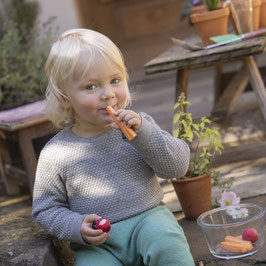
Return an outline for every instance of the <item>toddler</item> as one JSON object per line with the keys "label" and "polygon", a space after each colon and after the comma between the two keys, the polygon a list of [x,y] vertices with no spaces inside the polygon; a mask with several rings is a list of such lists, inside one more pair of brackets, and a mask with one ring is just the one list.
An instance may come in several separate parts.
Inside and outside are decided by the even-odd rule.
{"label": "toddler", "polygon": [[[194,264],[185,235],[172,213],[162,203],[163,193],[155,175],[166,179],[183,176],[188,168],[190,153],[188,146],[182,141],[173,137],[167,132],[161,129],[149,115],[125,109],[131,100],[127,82],[127,71],[120,51],[112,41],[100,33],[87,29],[74,29],[64,33],[52,47],[46,63],[46,71],[49,83],[46,91],[47,101],[47,110],[54,124],[62,128],[45,146],[41,152],[38,162],[33,198],[33,218],[46,230],[60,239],[69,240],[75,253],[75,265],[86,265],[101,266],[124,265],[192,266]],[[106,110],[107,105],[114,107],[116,118],[138,134],[131,142],[127,140]],[[111,229],[109,233],[94,229],[91,223],[101,217],[107,217],[111,222]]]}

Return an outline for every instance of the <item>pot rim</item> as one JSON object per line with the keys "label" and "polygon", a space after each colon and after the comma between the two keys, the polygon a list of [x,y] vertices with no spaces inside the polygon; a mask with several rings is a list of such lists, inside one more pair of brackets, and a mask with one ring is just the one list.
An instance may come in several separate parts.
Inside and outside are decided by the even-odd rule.
{"label": "pot rim", "polygon": [[189,177],[182,179],[171,179],[171,182],[174,183],[178,183],[191,182],[198,181],[196,180],[202,179],[208,177],[210,178],[211,177],[207,174],[205,174],[200,176],[194,177]]}
{"label": "pot rim", "polygon": [[190,20],[191,18],[192,23],[205,21],[212,20],[215,18],[219,18],[221,17],[228,16],[230,15],[230,11],[229,7],[224,7],[226,8],[221,8],[210,11],[205,12],[201,13],[195,13],[190,15]]}

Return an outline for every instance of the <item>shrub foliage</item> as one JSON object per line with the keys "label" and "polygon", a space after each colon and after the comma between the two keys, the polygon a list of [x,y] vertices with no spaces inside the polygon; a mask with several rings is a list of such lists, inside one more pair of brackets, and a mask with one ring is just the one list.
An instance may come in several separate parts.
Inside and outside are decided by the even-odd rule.
{"label": "shrub foliage", "polygon": [[41,25],[37,20],[40,8],[38,1],[14,0],[1,0],[0,19],[0,81],[0,110],[4,110],[32,102],[44,98],[44,94],[47,83],[44,72],[44,66],[50,47],[52,41],[56,34],[57,30],[53,25],[54,18],[50,18],[47,22]]}

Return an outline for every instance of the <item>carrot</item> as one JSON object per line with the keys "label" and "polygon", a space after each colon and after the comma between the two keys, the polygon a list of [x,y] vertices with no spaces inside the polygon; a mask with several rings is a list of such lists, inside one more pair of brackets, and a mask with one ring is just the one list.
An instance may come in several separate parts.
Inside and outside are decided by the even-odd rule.
{"label": "carrot", "polygon": [[253,248],[253,246],[251,242],[249,241],[242,240],[236,237],[230,235],[225,237],[225,241],[224,241],[220,243],[220,247],[230,251],[243,253],[251,251]]}
{"label": "carrot", "polygon": [[136,137],[137,136],[136,132],[132,129],[126,126],[122,121],[118,121],[116,116],[114,114],[115,111],[114,110],[111,106],[107,106],[106,111],[107,109],[107,111],[113,119],[114,121],[119,127],[129,141],[130,141]]}
{"label": "carrot", "polygon": [[249,251],[248,247],[244,245],[242,245],[228,241],[224,241],[220,243],[220,247],[227,250],[234,251],[232,252],[244,253]]}
{"label": "carrot", "polygon": [[225,240],[228,241],[237,243],[241,244],[245,245],[244,244],[248,245],[252,245],[251,241],[242,240],[236,237],[228,235],[228,236],[225,237]]}

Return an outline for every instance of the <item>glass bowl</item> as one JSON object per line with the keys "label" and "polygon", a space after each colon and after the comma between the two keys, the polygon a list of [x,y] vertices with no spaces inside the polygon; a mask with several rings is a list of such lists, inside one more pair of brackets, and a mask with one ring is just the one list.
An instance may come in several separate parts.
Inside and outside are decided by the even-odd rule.
{"label": "glass bowl", "polygon": [[[209,249],[213,256],[224,259],[234,259],[244,257],[255,253],[264,245],[264,220],[263,218],[265,211],[263,207],[257,204],[249,203],[243,203],[245,204],[232,205],[213,209],[202,214],[198,217],[197,222],[201,227],[205,237]],[[244,240],[251,240],[251,242],[243,242],[242,235],[245,230],[251,232],[251,237],[244,237]]]}

